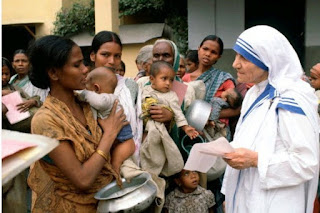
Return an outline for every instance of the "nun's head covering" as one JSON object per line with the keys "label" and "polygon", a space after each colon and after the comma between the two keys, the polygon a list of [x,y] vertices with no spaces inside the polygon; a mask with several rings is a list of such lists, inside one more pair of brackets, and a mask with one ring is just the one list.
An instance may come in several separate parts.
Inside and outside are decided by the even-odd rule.
{"label": "nun's head covering", "polygon": [[234,47],[235,51],[257,66],[268,72],[268,81],[277,91],[282,96],[289,96],[295,100],[307,115],[317,128],[318,119],[315,110],[317,107],[317,99],[314,93],[314,91],[309,84],[302,80],[303,70],[298,57],[294,49],[286,37],[277,30],[269,26],[259,25],[245,30],[238,38]]}
{"label": "nun's head covering", "polygon": [[290,84],[300,80],[303,73],[302,67],[300,63],[299,59],[294,49],[285,36],[275,29],[269,26],[260,25],[248,29],[243,32],[238,38],[234,47],[234,50],[253,63],[257,66],[264,70],[269,72],[268,80],[271,85],[281,91],[281,90],[286,89],[282,87],[284,86],[286,87],[290,85],[283,85],[284,82]]}
{"label": "nun's head covering", "polygon": [[179,68],[180,58],[180,54],[178,49],[176,45],[173,41],[165,39],[159,39],[154,43],[154,47],[159,43],[165,43],[169,44],[172,49],[172,53],[174,54],[174,60],[173,65],[172,65],[175,72],[175,73],[177,72]]}

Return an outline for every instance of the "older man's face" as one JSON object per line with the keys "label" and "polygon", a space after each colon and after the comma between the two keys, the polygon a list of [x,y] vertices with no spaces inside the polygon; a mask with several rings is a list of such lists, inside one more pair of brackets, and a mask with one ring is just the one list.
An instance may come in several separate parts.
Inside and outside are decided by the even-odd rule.
{"label": "older man's face", "polygon": [[157,44],[153,47],[153,62],[160,61],[164,61],[172,65],[173,67],[174,60],[174,56],[171,45],[167,43],[163,42],[161,42]]}

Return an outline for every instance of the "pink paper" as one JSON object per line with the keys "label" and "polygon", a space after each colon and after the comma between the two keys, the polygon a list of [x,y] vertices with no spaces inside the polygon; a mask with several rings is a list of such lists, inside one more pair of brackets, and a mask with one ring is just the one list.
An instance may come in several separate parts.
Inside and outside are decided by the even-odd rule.
{"label": "pink paper", "polygon": [[209,169],[213,166],[217,159],[217,158],[222,156],[226,153],[233,152],[234,150],[232,146],[229,143],[226,138],[222,137],[214,141],[206,143],[198,143],[194,145],[193,145],[186,163],[184,169],[193,171],[197,171],[205,173],[207,173]]}
{"label": "pink paper", "polygon": [[3,141],[2,139],[2,159],[4,159],[4,158],[14,154],[18,152],[27,148],[33,147],[36,146],[36,145],[30,142],[25,142],[21,141],[11,140],[4,139]]}
{"label": "pink paper", "polygon": [[17,110],[17,104],[19,104],[23,102],[23,101],[19,92],[17,91],[14,92],[4,96],[2,96],[2,103],[7,107],[8,111],[6,114],[6,118],[7,117],[10,124],[14,124],[19,122],[29,117],[30,117],[30,113],[28,111],[26,112],[21,112]]}
{"label": "pink paper", "polygon": [[182,103],[187,90],[187,85],[178,81],[174,80],[173,83],[171,90],[175,92],[177,95],[179,99],[179,105],[181,106]]}

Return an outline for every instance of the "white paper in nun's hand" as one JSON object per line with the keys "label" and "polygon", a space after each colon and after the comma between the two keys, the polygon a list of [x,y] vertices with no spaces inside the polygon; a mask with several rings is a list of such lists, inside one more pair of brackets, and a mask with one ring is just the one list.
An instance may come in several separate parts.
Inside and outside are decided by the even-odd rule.
{"label": "white paper in nun's hand", "polygon": [[222,137],[214,141],[206,143],[196,143],[192,148],[186,163],[184,169],[194,171],[198,171],[203,173],[207,173],[209,169],[213,166],[217,159],[218,158],[222,157],[225,153],[229,153],[234,151],[234,149],[230,144],[226,138]]}

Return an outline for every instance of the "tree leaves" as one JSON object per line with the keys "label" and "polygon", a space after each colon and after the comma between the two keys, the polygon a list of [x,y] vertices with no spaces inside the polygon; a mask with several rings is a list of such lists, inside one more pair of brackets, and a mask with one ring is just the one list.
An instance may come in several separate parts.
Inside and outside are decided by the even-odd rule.
{"label": "tree leaves", "polygon": [[94,34],[95,26],[94,0],[90,0],[90,5],[87,6],[79,3],[74,3],[71,8],[67,9],[63,9],[57,13],[56,20],[54,23],[55,26],[53,32],[56,35],[66,36],[68,37],[79,33],[84,31],[88,31]]}

